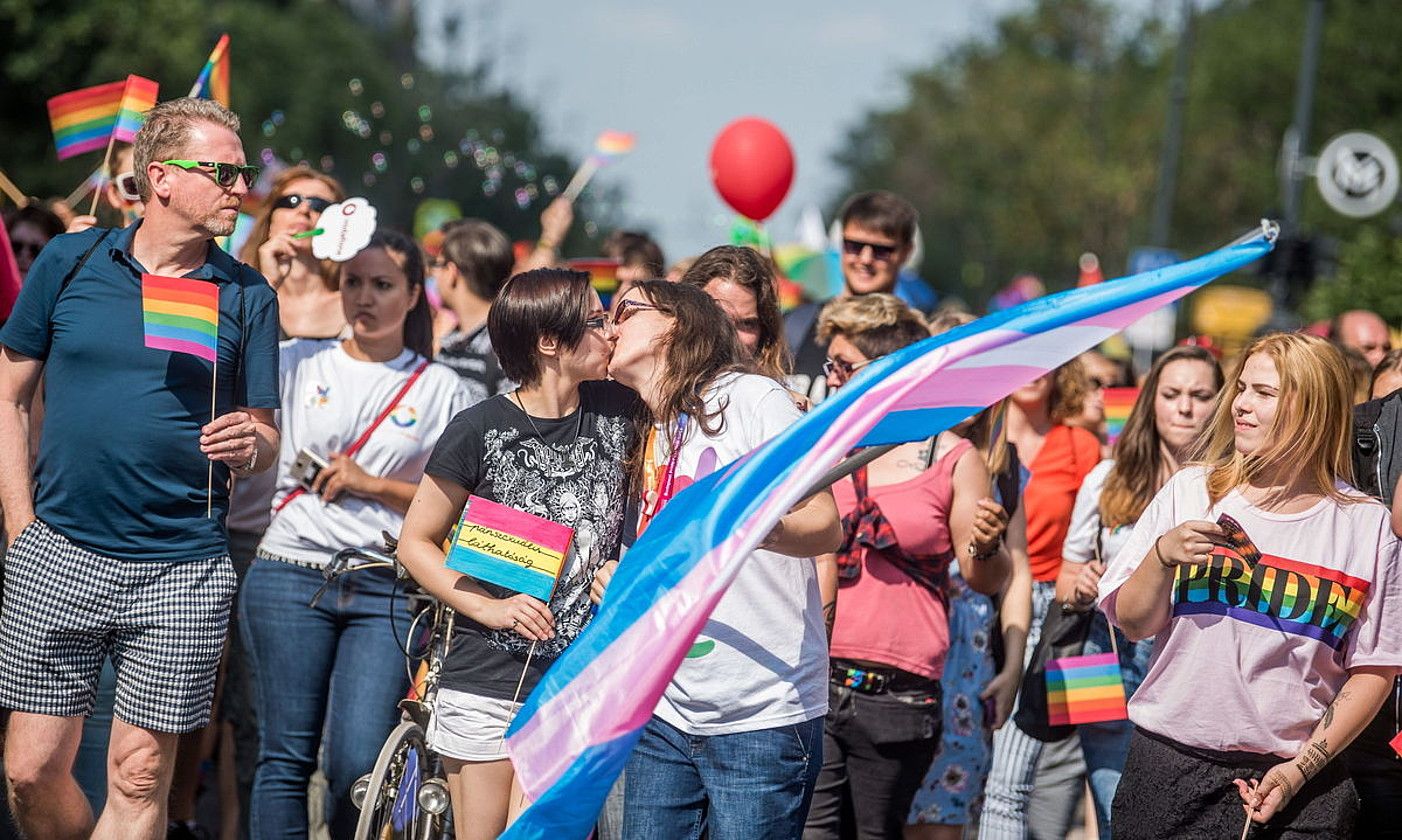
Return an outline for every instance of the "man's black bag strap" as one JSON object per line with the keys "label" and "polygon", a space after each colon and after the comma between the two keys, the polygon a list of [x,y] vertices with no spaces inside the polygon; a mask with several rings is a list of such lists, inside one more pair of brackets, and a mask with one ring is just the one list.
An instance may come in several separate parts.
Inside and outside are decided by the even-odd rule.
{"label": "man's black bag strap", "polygon": [[103,232],[83,254],[77,262],[72,266],[63,279],[58,293],[55,299],[55,305],[74,278],[101,243],[105,241],[113,229],[109,228]]}

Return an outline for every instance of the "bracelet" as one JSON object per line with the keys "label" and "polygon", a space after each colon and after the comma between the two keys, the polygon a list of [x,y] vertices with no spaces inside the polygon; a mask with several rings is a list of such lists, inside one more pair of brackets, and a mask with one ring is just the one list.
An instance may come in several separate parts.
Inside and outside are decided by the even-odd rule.
{"label": "bracelet", "polygon": [[1175,568],[1174,564],[1166,562],[1163,558],[1159,549],[1159,542],[1162,538],[1162,533],[1155,541],[1153,547],[1156,558],[1162,567],[1173,571]]}
{"label": "bracelet", "polygon": [[985,560],[995,555],[999,549],[999,544],[995,543],[992,548],[987,551],[982,553],[978,552],[976,541],[971,540],[968,546],[968,553],[971,558],[978,561]]}
{"label": "bracelet", "polygon": [[557,250],[558,244],[553,241],[543,237],[537,240],[536,247],[538,248],[552,251]]}

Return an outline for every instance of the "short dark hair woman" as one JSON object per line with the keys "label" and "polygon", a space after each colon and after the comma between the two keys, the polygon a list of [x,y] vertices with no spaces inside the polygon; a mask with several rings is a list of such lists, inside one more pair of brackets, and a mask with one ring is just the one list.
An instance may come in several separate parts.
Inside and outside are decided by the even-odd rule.
{"label": "short dark hair woman", "polygon": [[[399,559],[425,589],[458,612],[457,635],[445,665],[428,742],[446,759],[459,840],[497,837],[519,810],[520,796],[511,796],[515,777],[504,747],[504,734],[511,717],[558,655],[580,634],[591,617],[589,591],[596,569],[619,552],[626,496],[626,462],[633,446],[637,396],[606,378],[610,352],[607,316],[586,272],[540,268],[513,276],[499,292],[486,322],[504,371],[520,388],[473,405],[454,418],[435,448],[404,524],[399,545]],[[549,603],[459,574],[445,566],[442,545],[473,494],[575,529],[573,542]]]}

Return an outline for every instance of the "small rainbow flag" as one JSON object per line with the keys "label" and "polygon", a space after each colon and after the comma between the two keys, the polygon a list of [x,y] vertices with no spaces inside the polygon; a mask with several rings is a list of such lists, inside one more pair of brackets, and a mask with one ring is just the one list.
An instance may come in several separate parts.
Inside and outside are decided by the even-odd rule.
{"label": "small rainbow flag", "polygon": [[566,261],[570,269],[589,273],[592,286],[607,307],[609,299],[618,289],[620,284],[616,275],[621,261],[605,258],[579,258]]}
{"label": "small rainbow flag", "polygon": [[1107,432],[1107,441],[1108,445],[1114,445],[1122,432],[1140,392],[1139,387],[1111,387],[1104,390],[1104,402],[1105,420]]}
{"label": "small rainbow flag", "polygon": [[549,601],[569,550],[574,529],[475,495],[470,497],[454,535],[446,559],[447,567],[482,581]]}
{"label": "small rainbow flag", "polygon": [[188,95],[195,98],[211,98],[229,108],[230,98],[230,79],[229,36],[226,32],[220,37]]}
{"label": "small rainbow flag", "polygon": [[115,140],[130,143],[134,142],[136,134],[144,124],[145,113],[155,106],[160,88],[157,82],[135,75],[129,75],[124,84],[124,89],[112,135]]}
{"label": "small rainbow flag", "polygon": [[1126,719],[1128,715],[1123,683],[1117,654],[1109,653],[1061,658],[1047,661],[1045,671],[1049,724],[1054,725],[1073,725]]}
{"label": "small rainbow flag", "polygon": [[216,282],[142,274],[142,299],[145,347],[193,355],[214,363],[217,359],[217,342],[219,307],[219,289]]}
{"label": "small rainbow flag", "polygon": [[633,133],[610,130],[606,130],[596,138],[594,156],[602,163],[632,152],[637,139]]}
{"label": "small rainbow flag", "polygon": [[63,160],[87,152],[104,148],[112,134],[121,106],[126,82],[120,81],[85,88],[50,98],[47,103],[58,159]]}

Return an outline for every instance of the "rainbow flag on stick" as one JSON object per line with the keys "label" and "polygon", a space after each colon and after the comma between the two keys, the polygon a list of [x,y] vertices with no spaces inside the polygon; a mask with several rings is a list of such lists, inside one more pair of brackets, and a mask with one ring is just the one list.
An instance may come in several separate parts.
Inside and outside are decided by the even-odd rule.
{"label": "rainbow flag on stick", "polygon": [[217,361],[217,348],[219,293],[217,284],[207,281],[142,274],[142,298],[145,347],[193,355],[213,363]]}
{"label": "rainbow flag on stick", "polygon": [[230,77],[229,36],[226,32],[220,37],[188,95],[195,98],[211,98],[228,108],[230,103]]}
{"label": "rainbow flag on stick", "polygon": [[612,130],[606,130],[597,137],[593,153],[583,162],[561,195],[571,201],[577,199],[597,171],[618,158],[632,151],[636,143],[635,134]]}
{"label": "rainbow flag on stick", "polygon": [[1118,439],[1138,397],[1140,389],[1136,387],[1111,387],[1104,390],[1104,406],[1107,435],[1107,443],[1113,446]]}
{"label": "rainbow flag on stick", "polygon": [[448,567],[479,580],[530,595],[548,603],[568,552],[573,533],[573,528],[476,496],[471,496],[463,512],[446,559]]}
{"label": "rainbow flag on stick", "polygon": [[1046,662],[1045,677],[1047,686],[1048,718],[1051,725],[1074,725],[1127,719],[1127,705],[1118,657],[1114,652],[1054,659]]}
{"label": "rainbow flag on stick", "polygon": [[159,87],[157,82],[135,75],[129,75],[126,80],[112,136],[117,141],[129,143],[134,142],[136,134],[144,123],[145,115],[157,102]]}
{"label": "rainbow flag on stick", "polygon": [[85,88],[50,98],[47,103],[58,159],[63,160],[87,152],[103,148],[109,143],[120,111],[127,82],[120,81]]}

